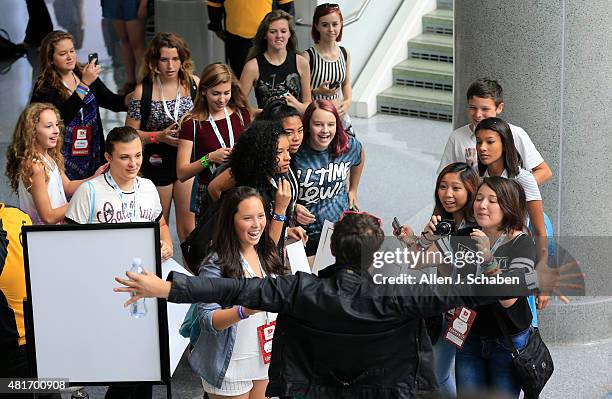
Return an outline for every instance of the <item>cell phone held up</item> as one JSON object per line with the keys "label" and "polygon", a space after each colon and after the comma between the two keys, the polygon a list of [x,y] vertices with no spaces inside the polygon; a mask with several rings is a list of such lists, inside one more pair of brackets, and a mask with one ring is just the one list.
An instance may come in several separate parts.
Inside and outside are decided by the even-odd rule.
{"label": "cell phone held up", "polygon": [[329,87],[330,90],[335,90],[339,88],[340,86],[340,82],[337,81],[335,82],[330,83],[328,87]]}
{"label": "cell phone held up", "polygon": [[98,54],[96,53],[89,53],[88,56],[88,63],[90,63],[95,60],[95,65],[98,65]]}
{"label": "cell phone held up", "polygon": [[397,217],[394,217],[392,223],[393,233],[397,235],[398,234],[400,233],[401,229],[401,225]]}

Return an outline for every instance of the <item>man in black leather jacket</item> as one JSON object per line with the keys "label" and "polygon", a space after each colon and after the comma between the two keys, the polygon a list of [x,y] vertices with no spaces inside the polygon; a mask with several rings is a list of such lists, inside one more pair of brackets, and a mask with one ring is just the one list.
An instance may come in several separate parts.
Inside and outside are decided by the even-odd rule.
{"label": "man in black leather jacket", "polygon": [[[500,299],[492,296],[491,291],[481,286],[455,286],[443,288],[424,284],[411,285],[400,293],[389,292],[389,287],[375,286],[366,271],[362,272],[360,264],[372,264],[373,255],[381,246],[384,236],[377,219],[367,214],[349,214],[335,225],[330,245],[338,263],[319,272],[318,276],[300,272],[295,275],[260,279],[210,279],[174,273],[164,283],[153,274],[139,275],[129,274],[130,280],[116,278],[118,282],[133,288],[116,288],[115,291],[137,293],[129,302],[145,297],[158,296],[178,303],[201,302],[216,302],[225,306],[239,304],[249,308],[278,313],[266,396],[302,395],[310,398],[417,398],[437,390],[431,346],[423,318],[440,314],[449,309],[461,305],[472,307]],[[512,295],[529,294],[522,275],[521,292]]]}

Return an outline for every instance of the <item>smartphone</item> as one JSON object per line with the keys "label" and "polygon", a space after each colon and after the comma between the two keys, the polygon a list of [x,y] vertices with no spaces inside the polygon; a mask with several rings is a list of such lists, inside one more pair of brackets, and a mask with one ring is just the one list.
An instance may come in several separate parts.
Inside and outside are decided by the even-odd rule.
{"label": "smartphone", "polygon": [[397,217],[394,217],[392,223],[393,232],[395,233],[399,233],[401,229],[401,225]]}
{"label": "smartphone", "polygon": [[89,53],[88,56],[88,63],[91,63],[94,59],[96,60],[95,64],[98,65],[98,54],[96,53]]}
{"label": "smartphone", "polygon": [[338,89],[340,86],[340,82],[336,81],[337,82],[333,82],[329,84],[329,89],[334,90],[334,89]]}

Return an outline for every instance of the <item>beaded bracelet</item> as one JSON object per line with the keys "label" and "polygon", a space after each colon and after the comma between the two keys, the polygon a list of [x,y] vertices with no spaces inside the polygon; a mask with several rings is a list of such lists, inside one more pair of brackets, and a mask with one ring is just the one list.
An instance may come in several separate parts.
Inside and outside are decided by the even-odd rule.
{"label": "beaded bracelet", "polygon": [[481,263],[482,266],[484,266],[488,265],[495,260],[493,255],[491,254],[487,257],[482,259],[484,260]]}
{"label": "beaded bracelet", "polygon": [[433,242],[428,239],[423,235],[422,235],[418,237],[417,237],[415,241],[416,243],[423,251],[427,249]]}
{"label": "beaded bracelet", "polygon": [[493,258],[493,260],[488,264],[484,266],[480,266],[482,267],[482,273],[485,275],[489,275],[496,274],[498,273],[500,269],[497,262],[495,258]]}

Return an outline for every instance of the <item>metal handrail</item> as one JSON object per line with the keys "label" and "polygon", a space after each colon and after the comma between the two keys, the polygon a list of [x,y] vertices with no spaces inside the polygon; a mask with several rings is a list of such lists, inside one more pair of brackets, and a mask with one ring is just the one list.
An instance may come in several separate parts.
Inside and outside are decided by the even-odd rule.
{"label": "metal handrail", "polygon": [[[358,21],[362,16],[371,1],[372,0],[363,0],[362,4],[358,10],[350,14],[344,21],[343,26],[345,27],[354,23]],[[296,21],[296,25],[308,27],[312,27],[312,24],[303,22],[303,19],[299,18]]]}

